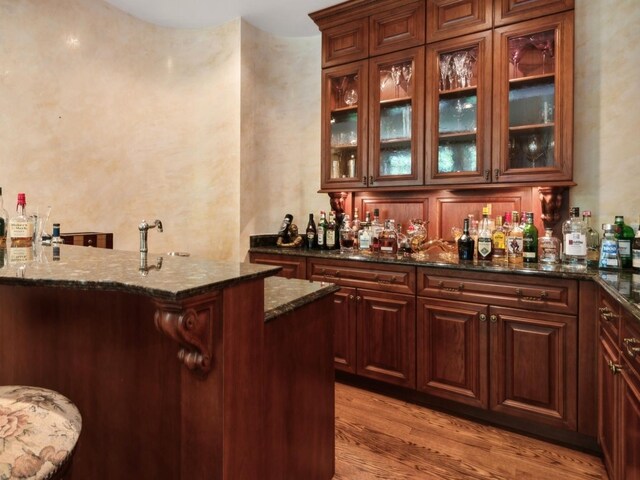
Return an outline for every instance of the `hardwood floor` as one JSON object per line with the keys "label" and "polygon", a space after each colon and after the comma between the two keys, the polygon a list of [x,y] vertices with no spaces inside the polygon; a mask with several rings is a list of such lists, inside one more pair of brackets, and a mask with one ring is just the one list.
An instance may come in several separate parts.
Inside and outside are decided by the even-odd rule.
{"label": "hardwood floor", "polygon": [[598,457],[494,427],[487,426],[336,382],[336,473],[333,480],[459,479],[576,480],[608,478],[602,462]]}

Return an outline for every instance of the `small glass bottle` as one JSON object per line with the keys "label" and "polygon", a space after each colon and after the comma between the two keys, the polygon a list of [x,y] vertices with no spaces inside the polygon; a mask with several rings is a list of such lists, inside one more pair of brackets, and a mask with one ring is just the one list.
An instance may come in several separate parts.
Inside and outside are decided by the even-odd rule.
{"label": "small glass bottle", "polygon": [[624,223],[624,216],[619,215],[615,217],[615,224],[617,227],[616,237],[618,241],[618,249],[622,268],[631,268],[632,264],[632,258],[631,245],[634,240],[634,232],[632,228]]}
{"label": "small glass bottle", "polygon": [[[477,245],[478,241],[478,235],[479,227],[478,229],[479,222],[475,219],[473,214],[468,214],[469,222],[469,234],[472,238],[474,241],[474,246]],[[476,254],[475,250],[474,252],[474,256]]]}
{"label": "small glass bottle", "polygon": [[559,263],[561,257],[560,252],[560,243],[559,239],[553,236],[553,232],[551,228],[545,228],[545,235],[538,240],[538,254],[540,263],[551,264]]}
{"label": "small glass bottle", "polygon": [[517,211],[512,211],[512,227],[507,236],[507,240],[506,242],[508,263],[519,264],[523,262],[523,245],[524,241],[522,228],[520,228],[519,215]]}
{"label": "small glass bottle", "polygon": [[371,223],[371,244],[370,244],[372,252],[377,253],[380,251],[379,238],[380,233],[383,231],[384,227],[379,218],[379,209],[375,208],[374,211],[374,217]]}
{"label": "small glass bottle", "polygon": [[587,264],[593,266],[597,266],[598,264],[600,241],[599,235],[597,231],[591,227],[591,211],[586,210],[582,212],[583,221],[587,229],[587,235],[586,239],[587,243]]}
{"label": "small glass bottle", "polygon": [[600,248],[600,253],[598,266],[602,269],[619,269],[621,264],[618,246],[618,241],[616,238],[616,230],[617,228],[615,224],[602,224],[603,232],[603,236]]}
{"label": "small glass bottle", "polygon": [[2,189],[0,186],[0,248],[6,247],[7,232],[9,224],[9,219],[8,212],[4,209],[3,204]]}
{"label": "small glass bottle", "polygon": [[472,261],[474,256],[475,244],[474,239],[470,236],[469,231],[469,218],[465,218],[463,221],[463,232],[457,241],[458,251],[458,256],[460,261]]}
{"label": "small glass bottle", "polygon": [[587,260],[586,227],[579,217],[580,212],[578,207],[572,207],[570,210],[570,218],[564,223],[562,228],[563,240],[563,263],[571,267],[586,267]]}
{"label": "small glass bottle", "polygon": [[395,221],[392,219],[390,219],[385,221],[384,229],[382,231],[379,235],[379,244],[380,254],[385,255],[396,255],[398,247],[397,241],[397,237],[395,227]]}
{"label": "small glass bottle", "polygon": [[371,229],[370,212],[366,213],[365,221],[361,224],[361,228],[358,234],[358,247],[360,251],[366,253],[370,252],[371,246]]}
{"label": "small glass bottle", "polygon": [[534,224],[533,218],[534,214],[531,212],[527,212],[525,226],[523,230],[523,263],[538,263],[538,232],[537,228]]}
{"label": "small glass bottle", "polygon": [[340,234],[339,238],[340,244],[340,249],[341,253],[353,253],[355,241],[356,233],[353,229],[351,224],[349,215],[344,213],[342,224],[340,228]]}
{"label": "small glass bottle", "polygon": [[320,219],[318,223],[317,230],[317,242],[318,248],[322,249],[326,249],[326,236],[328,223],[327,223],[325,211],[320,211]]}
{"label": "small glass bottle", "polygon": [[34,231],[34,222],[26,215],[26,197],[24,193],[19,193],[17,203],[16,210],[17,214],[9,220],[9,234],[12,247],[29,247],[33,245]]}
{"label": "small glass bottle", "polygon": [[403,229],[401,224],[398,224],[396,231],[397,240],[398,248],[398,257],[401,258],[406,257],[410,257],[412,252],[411,250],[411,246],[408,235],[403,233]]}

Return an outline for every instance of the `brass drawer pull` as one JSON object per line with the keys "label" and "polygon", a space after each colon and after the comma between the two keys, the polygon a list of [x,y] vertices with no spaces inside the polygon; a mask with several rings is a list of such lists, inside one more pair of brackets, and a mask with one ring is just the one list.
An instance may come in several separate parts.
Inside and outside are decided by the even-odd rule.
{"label": "brass drawer pull", "polygon": [[521,289],[517,288],[515,292],[517,296],[518,296],[525,300],[532,301],[544,301],[548,296],[548,292],[544,290],[542,291],[541,292],[539,296],[527,296],[523,295],[523,293]]}
{"label": "brass drawer pull", "polygon": [[496,322],[497,324],[497,315],[493,314],[491,315],[490,316],[490,322],[495,324]]}
{"label": "brass drawer pull", "polygon": [[483,313],[479,315],[479,320],[482,322],[486,322],[487,318],[486,314]]}
{"label": "brass drawer pull", "polygon": [[634,345],[640,345],[640,340],[639,340],[635,338],[625,338],[623,341],[624,344],[627,352],[630,357],[635,358],[636,354],[640,353],[640,346],[631,346]]}
{"label": "brass drawer pull", "polygon": [[614,375],[620,373],[622,369],[622,366],[614,363],[610,360],[608,362],[608,366]]}
{"label": "brass drawer pull", "polygon": [[442,290],[453,292],[460,292],[464,289],[464,285],[465,284],[461,283],[456,287],[445,287],[443,281],[439,281],[438,283],[438,287]]}
{"label": "brass drawer pull", "polygon": [[611,321],[614,318],[618,317],[618,315],[612,312],[606,307],[602,307],[599,309],[601,318],[607,321]]}
{"label": "brass drawer pull", "polygon": [[392,277],[389,279],[377,279],[377,283],[381,285],[387,285],[392,284],[396,281],[396,277]]}

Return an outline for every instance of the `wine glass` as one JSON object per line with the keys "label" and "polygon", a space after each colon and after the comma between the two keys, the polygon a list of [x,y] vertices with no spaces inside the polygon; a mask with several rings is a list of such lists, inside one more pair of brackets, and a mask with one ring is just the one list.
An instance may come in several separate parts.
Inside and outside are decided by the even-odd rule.
{"label": "wine glass", "polygon": [[412,72],[412,68],[410,64],[406,64],[402,66],[402,75],[405,81],[406,85],[406,89],[407,95],[409,92],[409,87],[413,71]]}
{"label": "wine glass", "polygon": [[542,56],[542,73],[545,74],[546,56],[553,57],[554,55],[554,44],[553,40],[554,36],[554,32],[552,31],[550,32],[542,32],[531,36],[530,39],[531,43],[535,48],[541,52]]}
{"label": "wine glass", "polygon": [[527,48],[531,47],[530,39],[527,37],[517,37],[509,39],[509,57],[510,63],[512,63],[514,67],[514,78],[517,78],[518,74],[519,63],[522,59]]}
{"label": "wine glass", "polygon": [[466,65],[468,53],[467,51],[462,51],[454,54],[453,58],[453,62],[458,84],[458,88],[466,88]]}
{"label": "wine glass", "polygon": [[465,62],[465,81],[467,87],[471,86],[471,79],[473,75],[473,66],[477,59],[477,55],[476,50],[469,50],[467,54]]}
{"label": "wine glass", "polygon": [[524,152],[527,159],[531,164],[532,168],[536,166],[536,161],[541,158],[545,154],[544,149],[545,150],[539,135],[533,134],[528,137],[526,142],[524,145]]}
{"label": "wine glass", "polygon": [[349,82],[349,77],[345,76],[338,79],[336,79],[334,85],[338,94],[337,99],[337,107],[340,107],[344,105],[344,100],[343,96],[347,86]]}
{"label": "wine glass", "polygon": [[[439,61],[440,73],[440,81],[441,83],[440,90],[443,91],[447,89],[447,79],[449,75],[451,67],[450,66],[452,55],[450,54],[442,54]],[[453,88],[450,84],[448,88]]]}
{"label": "wine glass", "polygon": [[402,76],[402,72],[401,67],[395,65],[391,67],[391,76],[394,82],[395,86],[395,94],[396,98],[399,97],[399,92],[400,84]]}

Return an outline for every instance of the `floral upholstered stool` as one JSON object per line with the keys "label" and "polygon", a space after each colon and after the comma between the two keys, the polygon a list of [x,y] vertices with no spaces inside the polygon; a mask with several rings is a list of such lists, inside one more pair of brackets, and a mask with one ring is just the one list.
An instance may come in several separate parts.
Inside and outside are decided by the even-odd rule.
{"label": "floral upholstered stool", "polygon": [[0,386],[0,480],[17,479],[60,479],[69,466],[76,443],[80,434],[82,421],[79,411],[71,401],[59,393],[42,388],[23,386]]}

